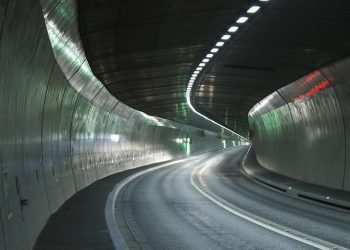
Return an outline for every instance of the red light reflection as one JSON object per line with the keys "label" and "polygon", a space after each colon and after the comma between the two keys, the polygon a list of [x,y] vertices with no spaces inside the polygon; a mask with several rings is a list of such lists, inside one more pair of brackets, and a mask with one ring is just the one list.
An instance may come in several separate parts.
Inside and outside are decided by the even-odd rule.
{"label": "red light reflection", "polygon": [[318,70],[316,71],[315,71],[309,74],[293,91],[296,93],[300,92],[304,88],[309,84],[312,83],[313,80],[317,77],[321,75],[321,74]]}
{"label": "red light reflection", "polygon": [[324,79],[324,80],[320,82],[309,90],[309,91],[304,94],[303,94],[298,97],[293,99],[294,102],[302,99],[308,97],[312,96],[325,89],[329,87],[330,85],[330,81],[328,79]]}

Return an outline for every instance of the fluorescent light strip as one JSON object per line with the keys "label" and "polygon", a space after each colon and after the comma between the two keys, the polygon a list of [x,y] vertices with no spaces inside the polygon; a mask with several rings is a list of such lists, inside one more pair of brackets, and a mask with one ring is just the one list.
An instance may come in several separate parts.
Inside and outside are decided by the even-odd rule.
{"label": "fluorescent light strip", "polygon": [[[224,46],[224,42],[225,40],[228,40],[232,37],[228,34],[224,34],[220,39],[224,41],[219,41],[216,43],[215,47],[211,49],[211,50],[202,61],[192,75],[191,79],[189,82],[186,93],[186,97],[187,103],[190,108],[193,112],[207,120],[224,129],[236,135],[240,138],[246,139],[246,138],[231,130],[227,128],[215,121],[207,117],[199,112],[192,106],[191,101],[191,95],[192,87],[197,76],[200,71],[206,64],[214,55],[213,53],[215,53],[219,51],[220,50],[216,47],[220,47]],[[260,10],[260,6],[256,5],[252,5],[246,12],[246,13],[251,14],[253,14]],[[249,18],[245,16],[242,16],[236,20],[236,23],[243,24],[249,19]],[[229,33],[233,33],[236,32],[240,28],[237,26],[231,26],[228,30]],[[270,0],[258,0],[261,2],[267,2]]]}
{"label": "fluorescent light strip", "polygon": [[250,7],[247,11],[247,13],[252,14],[256,13],[260,8],[260,6],[254,6]]}
{"label": "fluorescent light strip", "polygon": [[226,40],[230,39],[231,35],[226,34],[221,37],[222,40]]}
{"label": "fluorescent light strip", "polygon": [[236,22],[237,23],[243,24],[244,23],[248,20],[248,17],[242,16],[244,17],[240,17]]}
{"label": "fluorescent light strip", "polygon": [[228,30],[228,32],[232,33],[237,31],[239,28],[238,26],[231,26]]}
{"label": "fluorescent light strip", "polygon": [[217,47],[222,47],[224,44],[224,42],[222,41],[218,42],[216,44]]}
{"label": "fluorescent light strip", "polygon": [[205,116],[197,111],[192,105],[190,99],[190,91],[188,91],[186,96],[187,102],[188,105],[193,112],[205,119],[209,121],[226,130],[234,134],[235,135],[236,135],[240,138],[242,138],[246,140],[246,138],[240,135],[232,130],[227,128],[213,120]]}

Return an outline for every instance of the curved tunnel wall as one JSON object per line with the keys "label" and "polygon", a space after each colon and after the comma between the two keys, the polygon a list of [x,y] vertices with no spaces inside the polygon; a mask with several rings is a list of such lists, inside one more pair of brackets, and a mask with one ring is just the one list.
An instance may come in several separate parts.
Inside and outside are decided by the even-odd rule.
{"label": "curved tunnel wall", "polygon": [[249,121],[251,132],[251,139],[255,149],[258,162],[267,169],[297,179],[307,182],[341,190],[350,191],[350,166],[349,162],[350,156],[350,104],[350,59],[348,58],[315,71],[278,90],[267,97],[253,107],[249,114]]}
{"label": "curved tunnel wall", "polygon": [[[236,137],[223,136],[196,128],[148,116],[121,103],[110,95],[91,73],[80,47],[76,22],[74,1],[43,0],[41,4],[36,0],[20,0],[14,1],[0,0],[0,70],[0,108],[1,112],[0,135],[0,249],[14,250],[30,248],[51,214],[75,193],[99,179],[117,172],[151,163],[187,156],[189,145],[191,153],[199,153],[222,148],[224,139],[228,147]],[[191,138],[191,144],[183,143],[178,139]],[[49,31],[50,39],[45,24],[45,18],[47,26],[53,26]]]}

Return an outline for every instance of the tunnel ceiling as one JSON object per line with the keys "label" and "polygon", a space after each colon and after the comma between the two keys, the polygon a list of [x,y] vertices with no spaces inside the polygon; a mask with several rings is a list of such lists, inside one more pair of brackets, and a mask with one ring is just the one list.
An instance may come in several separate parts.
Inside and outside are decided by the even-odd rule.
{"label": "tunnel ceiling", "polygon": [[221,36],[240,14],[244,13],[254,2],[264,6],[259,14],[255,16],[236,33],[222,52],[216,56],[203,75],[196,92],[195,105],[199,110],[223,124],[245,135],[247,130],[247,113],[254,104],[273,91],[322,66],[350,54],[350,10],[348,1],[302,0],[286,0],[265,2],[240,0],[204,0],[200,1],[178,0],[126,1],[108,0],[79,0],[80,31],[85,51],[92,70],[114,96],[132,107],[152,115],[187,123],[189,122],[189,110],[186,103],[185,92],[188,79],[194,68],[203,57],[215,44]]}

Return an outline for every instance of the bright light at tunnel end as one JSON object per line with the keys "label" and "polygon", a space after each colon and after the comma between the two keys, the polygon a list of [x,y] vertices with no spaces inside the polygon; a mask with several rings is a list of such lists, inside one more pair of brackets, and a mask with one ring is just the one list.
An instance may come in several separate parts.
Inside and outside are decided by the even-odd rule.
{"label": "bright light at tunnel end", "polygon": [[201,61],[195,68],[197,68],[193,72],[187,86],[186,93],[186,100],[188,105],[193,112],[198,115],[220,127],[245,140],[246,138],[231,130],[211,119],[197,111],[194,107],[191,102],[191,97],[192,89],[197,78],[197,77],[201,72],[206,67],[210,60],[214,58],[219,52],[219,48],[224,47],[226,41],[227,41],[235,34],[239,31],[240,26],[249,21],[251,16],[258,12],[261,8],[261,6],[265,4],[271,0],[256,0],[261,3],[260,5],[256,3],[251,5],[245,12],[234,21],[235,25],[231,25],[227,32],[231,34],[226,33],[221,35],[219,40],[215,44],[204,57]]}

